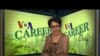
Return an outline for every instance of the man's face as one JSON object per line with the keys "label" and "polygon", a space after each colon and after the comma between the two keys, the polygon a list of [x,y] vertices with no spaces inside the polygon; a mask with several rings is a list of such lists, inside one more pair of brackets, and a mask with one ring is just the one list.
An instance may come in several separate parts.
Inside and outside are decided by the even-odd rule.
{"label": "man's face", "polygon": [[60,25],[56,22],[52,21],[51,24],[50,28],[51,26],[51,32],[55,34],[60,32]]}

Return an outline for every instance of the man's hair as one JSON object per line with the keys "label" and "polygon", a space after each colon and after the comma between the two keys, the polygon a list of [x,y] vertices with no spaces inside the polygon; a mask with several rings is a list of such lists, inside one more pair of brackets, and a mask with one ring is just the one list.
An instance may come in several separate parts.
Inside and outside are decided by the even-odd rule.
{"label": "man's hair", "polygon": [[62,23],[60,17],[54,17],[48,20],[48,25],[50,28],[52,21],[53,21],[59,24],[61,28]]}

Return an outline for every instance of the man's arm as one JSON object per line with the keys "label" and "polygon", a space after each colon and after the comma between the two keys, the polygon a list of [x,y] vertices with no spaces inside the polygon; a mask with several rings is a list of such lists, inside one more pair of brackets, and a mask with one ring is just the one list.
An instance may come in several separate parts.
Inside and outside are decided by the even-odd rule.
{"label": "man's arm", "polygon": [[69,44],[69,37],[67,36],[65,36],[65,38],[63,42],[63,44],[64,54],[68,56]]}
{"label": "man's arm", "polygon": [[68,56],[69,44],[69,38],[66,36],[64,36],[62,42],[62,48],[57,52],[57,56]]}
{"label": "man's arm", "polygon": [[43,48],[42,55],[40,56],[49,56],[48,51],[48,37],[46,37],[45,43]]}

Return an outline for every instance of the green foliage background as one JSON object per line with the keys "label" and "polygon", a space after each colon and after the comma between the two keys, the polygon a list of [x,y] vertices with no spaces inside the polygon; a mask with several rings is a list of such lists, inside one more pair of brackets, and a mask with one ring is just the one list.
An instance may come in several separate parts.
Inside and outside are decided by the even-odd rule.
{"label": "green foliage background", "polygon": [[[37,14],[28,13],[16,11],[9,10],[5,10],[5,56],[23,55],[24,54],[32,54],[41,53],[43,48],[46,35],[44,36],[35,36],[24,38],[23,38],[19,40],[15,38],[15,33],[17,30],[22,30],[23,33],[20,35],[23,35],[25,30],[26,30],[26,28],[22,29],[21,29],[18,27],[18,23],[16,22],[21,21],[28,22],[32,22],[33,27],[35,28],[48,27],[47,22],[50,19],[48,18],[52,18],[50,16],[46,16]],[[67,15],[63,17],[62,18],[63,25],[62,28],[62,32],[66,33],[65,32],[69,30],[66,30],[64,24],[66,24],[72,22],[74,27],[75,27],[85,22],[88,22],[89,24],[89,31],[85,32],[80,35],[72,36],[74,37],[69,37],[70,41],[69,46],[69,53],[73,53],[85,55],[91,56],[95,56],[95,18],[94,14],[95,16],[95,11],[93,10],[83,10],[76,12],[69,15]],[[78,40],[82,39],[81,40],[81,41]],[[29,33],[30,35],[30,32]],[[87,41],[84,41],[85,40]]]}

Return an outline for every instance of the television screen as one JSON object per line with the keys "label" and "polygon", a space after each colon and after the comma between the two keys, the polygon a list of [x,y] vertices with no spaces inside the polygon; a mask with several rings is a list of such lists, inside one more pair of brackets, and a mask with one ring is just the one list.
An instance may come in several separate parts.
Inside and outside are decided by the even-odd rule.
{"label": "television screen", "polygon": [[95,56],[95,10],[81,10],[79,11],[78,11],[74,13],[67,15],[63,17],[62,18],[63,25],[62,28],[62,32],[69,36],[70,41],[69,44],[69,53],[74,53],[84,55]]}
{"label": "television screen", "polygon": [[45,37],[46,36],[50,33],[50,28],[48,27],[48,23],[47,23],[50,17],[51,19],[51,16],[49,16],[37,14],[24,12],[12,10],[5,10],[5,55],[8,56],[17,55],[30,54],[41,53],[42,50],[44,45]]}
{"label": "television screen", "polygon": [[[4,14],[5,18],[4,20],[5,24],[5,36],[4,34],[5,38],[5,56],[21,55],[30,54],[34,54],[41,53],[45,42],[45,37],[52,32],[50,32],[50,28],[48,26],[48,21],[52,16],[43,15],[39,14],[24,12],[12,10],[5,10],[5,16]],[[84,55],[95,56],[95,10],[82,10],[78,11],[74,13],[68,14],[70,15],[66,15],[62,17],[61,16],[62,22],[62,29],[61,27],[62,32],[69,36],[69,53],[78,54]]]}

